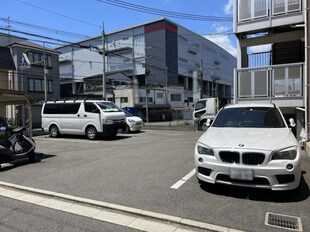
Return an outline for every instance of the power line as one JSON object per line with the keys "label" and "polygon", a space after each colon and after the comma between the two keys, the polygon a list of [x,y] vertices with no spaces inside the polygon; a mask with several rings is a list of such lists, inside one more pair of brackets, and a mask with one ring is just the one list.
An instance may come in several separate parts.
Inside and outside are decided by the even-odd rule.
{"label": "power line", "polygon": [[95,27],[100,28],[102,27],[95,24],[87,22],[82,20],[67,16],[68,15],[61,14],[57,12],[46,9],[29,3],[21,0],[14,0],[16,1],[30,6],[47,12],[63,17],[77,22],[89,25]]}
{"label": "power line", "polygon": [[13,24],[30,28],[36,29],[38,30],[47,32],[56,34],[61,35],[67,36],[75,38],[88,38],[90,37],[85,35],[74,33],[68,32],[56,29],[54,29],[46,27],[36,25],[23,22],[12,20],[9,18],[0,18],[0,20],[8,24]]}
{"label": "power line", "polygon": [[0,30],[4,30],[5,31],[18,33],[23,34],[30,36],[41,38],[45,39],[59,42],[67,44],[73,43],[71,42],[62,40],[53,38],[51,37],[44,36],[35,34],[22,31],[18,30],[14,30],[2,27],[0,27]]}
{"label": "power line", "polygon": [[152,14],[169,17],[185,19],[192,20],[205,21],[230,22],[232,21],[232,17],[223,17],[209,16],[190,14],[182,13],[170,11],[162,10],[154,8],[144,6],[130,3],[124,1],[116,0],[96,0],[99,1],[99,2],[119,7],[136,11],[145,13]]}

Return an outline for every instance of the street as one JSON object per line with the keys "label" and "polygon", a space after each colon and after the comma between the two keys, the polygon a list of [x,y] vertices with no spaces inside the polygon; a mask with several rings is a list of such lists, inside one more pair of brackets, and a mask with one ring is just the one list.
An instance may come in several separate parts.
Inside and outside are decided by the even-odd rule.
{"label": "street", "polygon": [[[42,154],[42,162],[31,164],[27,159],[19,161],[14,165],[2,169],[0,173],[0,181],[91,199],[164,214],[246,231],[284,231],[281,229],[264,225],[266,212],[270,212],[300,217],[302,222],[303,231],[310,231],[309,217],[310,213],[309,187],[310,181],[310,158],[303,153],[303,168],[302,191],[299,196],[293,196],[288,192],[273,192],[266,190],[261,190],[227,186],[200,186],[193,172],[194,165],[193,156],[195,143],[203,132],[187,131],[145,130],[140,133],[120,134],[113,140],[101,138],[92,142],[82,137],[67,136],[55,139],[45,136],[38,136],[34,138],[37,144],[37,152]],[[0,197],[1,209],[1,215],[15,215],[13,208],[4,210],[9,204],[7,199]],[[49,209],[33,206],[39,209],[43,216],[51,211],[55,218],[68,214]],[[97,223],[85,218],[91,225],[89,231],[98,231]],[[118,227],[111,227],[104,231],[120,231]],[[24,203],[18,204],[15,200],[16,208],[25,208]],[[124,227],[122,231],[129,231],[130,229]],[[64,217],[76,217],[70,215]]]}

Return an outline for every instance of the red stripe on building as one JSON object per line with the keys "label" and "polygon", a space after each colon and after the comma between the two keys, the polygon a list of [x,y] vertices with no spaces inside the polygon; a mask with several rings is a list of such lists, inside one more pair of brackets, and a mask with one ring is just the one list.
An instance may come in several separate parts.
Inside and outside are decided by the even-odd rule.
{"label": "red stripe on building", "polygon": [[145,33],[148,33],[164,29],[171,31],[175,33],[177,33],[177,29],[174,28],[166,24],[160,24],[162,25],[152,26],[154,27],[145,28]]}

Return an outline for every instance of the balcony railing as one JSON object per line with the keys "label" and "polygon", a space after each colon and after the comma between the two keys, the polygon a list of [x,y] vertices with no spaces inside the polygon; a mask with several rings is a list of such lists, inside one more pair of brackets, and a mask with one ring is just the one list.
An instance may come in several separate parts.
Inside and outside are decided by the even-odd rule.
{"label": "balcony railing", "polygon": [[120,71],[124,71],[133,70],[133,64],[131,63],[126,64],[112,65],[109,67],[109,71],[111,72]]}
{"label": "balcony railing", "polygon": [[302,10],[302,0],[237,0],[238,14],[238,22],[253,20],[260,18],[267,18],[271,16],[274,16],[286,14],[294,12],[297,12]]}
{"label": "balcony railing", "polygon": [[277,65],[255,68],[249,68],[239,69],[235,71],[235,82],[237,99],[258,98],[297,98],[303,96],[303,82],[304,78],[303,69],[304,63],[296,63],[294,64]]}

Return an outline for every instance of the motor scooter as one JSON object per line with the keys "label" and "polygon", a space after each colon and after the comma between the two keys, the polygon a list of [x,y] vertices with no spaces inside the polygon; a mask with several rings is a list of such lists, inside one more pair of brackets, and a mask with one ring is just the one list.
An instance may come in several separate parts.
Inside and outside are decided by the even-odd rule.
{"label": "motor scooter", "polygon": [[[35,141],[31,138],[25,135],[25,131],[27,130],[27,127],[23,126],[22,127],[18,127],[13,129],[9,127],[6,127],[3,138],[0,138],[0,168],[2,163],[9,163],[17,159],[25,158],[28,157],[31,162],[37,162],[39,158],[37,154],[36,156],[35,150],[36,146]],[[3,126],[2,128],[2,134],[3,132]]]}

